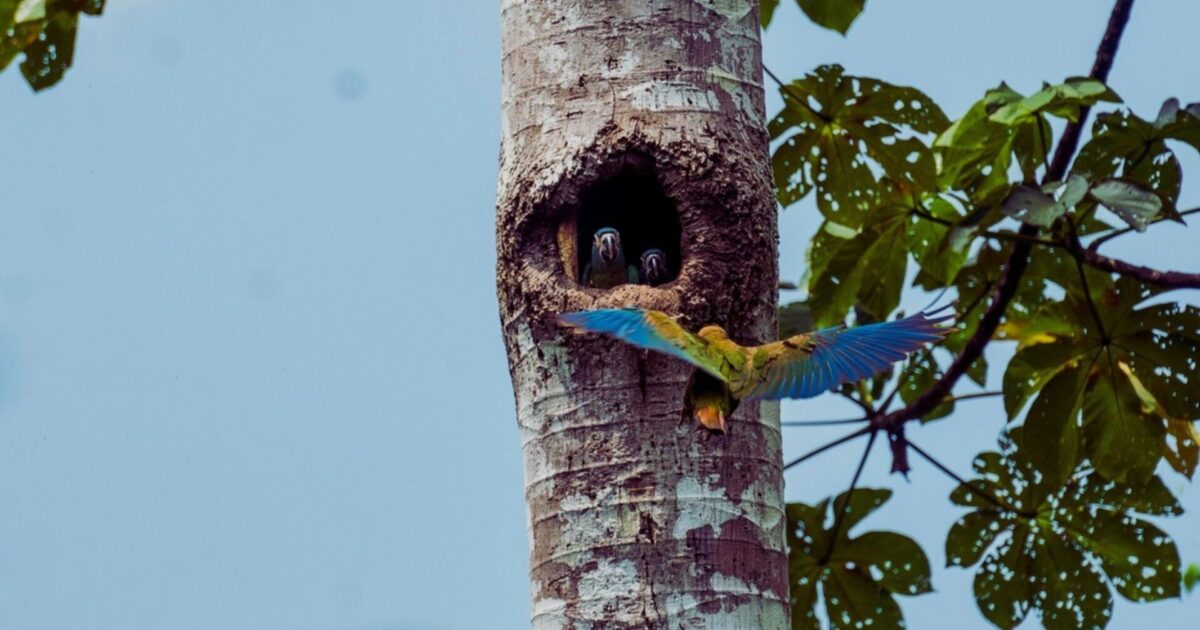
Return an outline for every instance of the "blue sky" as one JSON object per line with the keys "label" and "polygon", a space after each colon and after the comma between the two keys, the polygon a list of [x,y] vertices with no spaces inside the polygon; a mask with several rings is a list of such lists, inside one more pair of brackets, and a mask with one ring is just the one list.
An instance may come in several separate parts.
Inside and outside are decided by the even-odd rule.
{"label": "blue sky", "polygon": [[[0,605],[4,628],[246,628],[387,630],[527,628],[528,592],[520,450],[495,303],[493,213],[499,130],[499,23],[497,2],[360,1],[347,3],[123,0],[81,26],[76,65],[61,85],[35,97],[12,70],[0,75],[5,137],[0,223]],[[874,0],[846,39],[808,24],[794,7],[783,6],[765,40],[767,63],[780,75],[796,76],[820,63],[841,62],[849,72],[922,87],[954,117],[1001,78],[1022,91],[1087,70],[1110,3],[1092,1],[982,3]],[[1187,0],[1139,2],[1110,82],[1136,111],[1150,117],[1168,95],[1194,101],[1200,7]],[[886,456],[870,463],[863,484],[897,488],[896,498],[866,525],[909,532],[924,543],[936,568],[943,564],[942,541],[957,512],[945,501],[951,483],[919,464],[910,483],[886,475]],[[975,452],[991,447],[1003,420],[996,405],[980,401],[948,421],[913,430],[913,438],[963,473]],[[912,627],[984,627],[970,593],[970,573],[935,569],[936,595],[901,601]],[[1113,244],[1111,251],[1142,263],[1200,270],[1195,229],[1160,224],[1149,237]],[[853,446],[788,473],[788,498],[812,500],[843,489],[859,453]],[[817,213],[807,201],[783,212],[784,276],[798,278]],[[1114,626],[1184,622],[1195,599],[1144,606],[1118,604]],[[784,419],[839,417],[854,411],[829,396],[784,406]],[[1200,560],[1200,518],[1166,521],[1187,559]],[[788,429],[784,454],[797,455],[837,431]],[[1183,207],[1200,204],[1200,160],[1186,156]],[[1200,507],[1197,492],[1170,478],[1188,507]]]}

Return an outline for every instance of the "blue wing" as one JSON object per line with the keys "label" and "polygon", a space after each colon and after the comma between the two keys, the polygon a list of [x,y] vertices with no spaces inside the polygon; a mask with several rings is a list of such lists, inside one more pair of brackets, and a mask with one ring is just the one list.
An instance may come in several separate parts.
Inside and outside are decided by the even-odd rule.
{"label": "blue wing", "polygon": [[937,324],[953,319],[955,314],[937,315],[952,305],[934,311],[924,312],[897,320],[847,328],[843,327],[830,328],[799,335],[754,349],[764,357],[757,371],[760,377],[740,393],[740,397],[772,399],[813,397],[845,383],[861,380],[888,369],[893,364],[929,343],[941,340],[951,329]]}
{"label": "blue wing", "polygon": [[710,345],[708,341],[687,331],[668,315],[659,311],[625,308],[570,312],[560,315],[559,320],[564,324],[593,332],[607,334],[635,346],[663,353],[683,360],[723,380],[728,379],[721,372],[723,358]]}

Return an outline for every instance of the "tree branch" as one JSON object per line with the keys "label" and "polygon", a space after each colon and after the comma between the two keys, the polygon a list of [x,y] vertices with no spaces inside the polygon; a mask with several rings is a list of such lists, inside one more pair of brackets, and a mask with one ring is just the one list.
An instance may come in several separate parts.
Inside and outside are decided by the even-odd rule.
{"label": "tree branch", "polygon": [[[938,381],[918,399],[904,408],[873,420],[872,425],[878,428],[889,428],[922,416],[936,408],[950,393],[956,383],[982,354],[998,327],[1009,304],[1016,294],[1027,265],[1032,243],[1021,241],[1014,244],[992,302],[984,314],[976,331],[963,350]],[[1090,77],[1103,82],[1107,79],[1133,4],[1133,0],[1116,0],[1105,32],[1097,51]],[[1083,126],[1091,108],[1083,106],[1076,121],[1068,124],[1043,178],[1045,182],[1062,180],[1078,146]],[[1022,236],[1032,238],[1038,235],[1038,227],[1026,224],[1017,233]]]}
{"label": "tree branch", "polygon": [[1176,271],[1162,271],[1143,266],[1130,263],[1100,254],[1091,248],[1083,248],[1076,242],[1071,244],[1070,251],[1080,261],[1101,270],[1134,277],[1144,282],[1158,286],[1172,289],[1185,288],[1200,288],[1200,273],[1188,273]]}

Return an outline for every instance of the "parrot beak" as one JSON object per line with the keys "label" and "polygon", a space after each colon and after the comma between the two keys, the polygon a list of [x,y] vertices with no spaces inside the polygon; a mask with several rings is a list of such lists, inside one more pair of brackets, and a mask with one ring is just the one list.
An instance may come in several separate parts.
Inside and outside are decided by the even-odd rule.
{"label": "parrot beak", "polygon": [[659,257],[655,256],[650,259],[650,276],[657,281],[663,279],[666,275],[661,261]]}
{"label": "parrot beak", "polygon": [[617,238],[615,234],[607,233],[599,236],[599,251],[601,259],[605,262],[611,262],[615,260],[618,246]]}

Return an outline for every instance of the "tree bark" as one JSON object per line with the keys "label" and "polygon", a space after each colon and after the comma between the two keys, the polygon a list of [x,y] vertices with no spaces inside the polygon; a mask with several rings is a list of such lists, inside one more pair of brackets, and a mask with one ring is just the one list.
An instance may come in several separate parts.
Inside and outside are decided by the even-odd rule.
{"label": "tree bark", "polygon": [[[772,193],[764,110],[757,2],[739,0],[502,0],[503,47],[502,136],[497,214],[498,298],[524,453],[532,591],[532,621],[534,628],[787,628],[789,603],[778,404],[743,404],[724,435],[711,434],[681,413],[688,366],[605,338],[568,333],[554,323],[557,313],[618,305],[655,308],[681,317],[687,327],[721,323],[742,343],[774,339],[778,273],[776,208]],[[656,181],[677,212],[681,235],[678,279],[658,287],[627,285],[604,291],[578,285],[576,220],[590,189],[629,172]]]}

